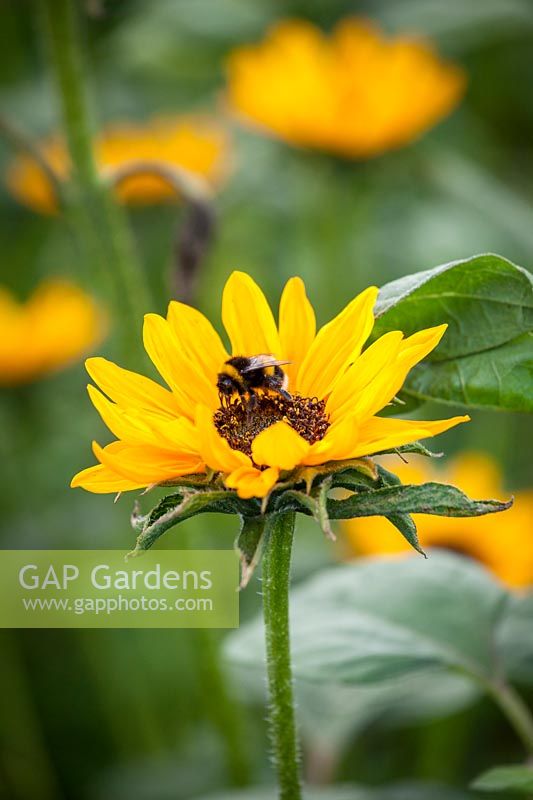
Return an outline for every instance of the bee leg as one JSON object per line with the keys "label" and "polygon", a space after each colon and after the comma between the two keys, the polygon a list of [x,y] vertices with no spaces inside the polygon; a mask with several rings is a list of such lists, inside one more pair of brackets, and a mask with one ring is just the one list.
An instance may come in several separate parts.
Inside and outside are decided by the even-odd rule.
{"label": "bee leg", "polygon": [[278,391],[280,395],[286,399],[287,400],[292,400],[292,397],[289,392],[282,388],[281,387]]}

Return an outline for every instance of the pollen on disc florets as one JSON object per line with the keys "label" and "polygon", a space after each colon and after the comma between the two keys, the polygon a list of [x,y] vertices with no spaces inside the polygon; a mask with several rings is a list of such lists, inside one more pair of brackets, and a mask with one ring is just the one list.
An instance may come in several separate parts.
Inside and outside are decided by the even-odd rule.
{"label": "pollen on disc florets", "polygon": [[312,445],[323,438],[329,426],[329,422],[325,409],[325,401],[317,398],[310,398],[294,395],[290,399],[276,393],[258,393],[248,396],[237,395],[218,409],[214,415],[214,423],[220,435],[225,438],[233,449],[239,450],[250,456],[252,455],[252,442],[258,434],[276,422],[283,421],[287,423],[303,438]]}

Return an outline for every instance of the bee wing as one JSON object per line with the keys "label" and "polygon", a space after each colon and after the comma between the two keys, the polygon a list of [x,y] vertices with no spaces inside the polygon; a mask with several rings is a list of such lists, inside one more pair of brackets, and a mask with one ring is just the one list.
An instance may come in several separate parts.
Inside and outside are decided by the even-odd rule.
{"label": "bee wing", "polygon": [[284,365],[290,363],[289,361],[276,359],[272,356],[268,355],[258,355],[248,359],[249,362],[246,367],[241,369],[241,373],[247,373],[264,368]]}

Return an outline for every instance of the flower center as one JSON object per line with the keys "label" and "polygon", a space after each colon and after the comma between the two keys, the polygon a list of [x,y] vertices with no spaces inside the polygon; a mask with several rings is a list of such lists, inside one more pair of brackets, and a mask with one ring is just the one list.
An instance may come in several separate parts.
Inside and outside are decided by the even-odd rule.
{"label": "flower center", "polygon": [[220,435],[225,438],[232,448],[252,456],[252,442],[258,434],[276,422],[283,421],[287,423],[303,438],[311,444],[323,438],[329,426],[329,422],[325,410],[325,401],[317,398],[310,398],[294,395],[289,398],[276,393],[261,393],[246,395],[237,395],[229,402],[223,404],[214,414],[214,423]]}

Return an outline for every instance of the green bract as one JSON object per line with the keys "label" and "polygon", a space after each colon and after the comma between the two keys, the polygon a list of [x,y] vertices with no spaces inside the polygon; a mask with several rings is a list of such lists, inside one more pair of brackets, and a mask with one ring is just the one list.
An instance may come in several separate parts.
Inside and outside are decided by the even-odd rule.
{"label": "green bract", "polygon": [[[176,492],[166,497],[145,516],[134,512],[132,523],[138,534],[135,548],[130,555],[138,555],[150,548],[169,528],[198,514],[210,512],[240,515],[241,530],[236,543],[242,562],[242,588],[247,584],[260,557],[263,534],[269,517],[290,512],[295,512],[314,517],[326,535],[334,539],[330,521],[335,520],[380,515],[387,517],[414,548],[423,554],[411,514],[422,513],[453,517],[470,517],[506,510],[513,501],[503,502],[495,500],[473,500],[453,486],[431,482],[418,485],[402,485],[397,476],[369,460],[359,460],[351,462],[326,464],[322,467],[305,469],[298,473],[280,489],[273,492],[264,503],[256,499],[244,500],[218,483],[199,478],[179,485]],[[418,446],[406,446],[402,452],[430,452]],[[335,490],[343,490],[343,499],[335,499],[331,496]]]}

